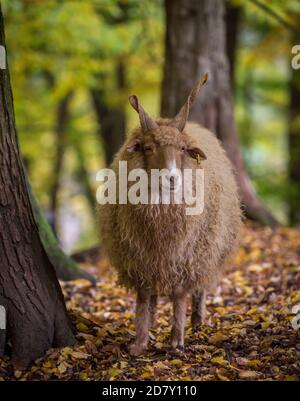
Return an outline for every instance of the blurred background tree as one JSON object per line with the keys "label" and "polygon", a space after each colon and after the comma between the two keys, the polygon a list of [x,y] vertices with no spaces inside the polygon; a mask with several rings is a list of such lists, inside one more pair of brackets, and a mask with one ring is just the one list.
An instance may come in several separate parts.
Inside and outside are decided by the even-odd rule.
{"label": "blurred background tree", "polygon": [[[245,215],[250,218],[275,227],[277,221],[263,205],[256,194],[245,168],[242,155],[237,127],[234,115],[231,80],[233,78],[235,59],[236,36],[232,35],[230,54],[227,56],[225,2],[221,0],[204,0],[197,2],[190,0],[165,0],[166,12],[166,32],[164,76],[162,88],[162,115],[170,117],[176,114],[187,95],[193,87],[195,82],[207,71],[210,78],[204,93],[195,103],[190,113],[190,120],[198,122],[215,133],[223,145],[235,168],[237,181]],[[237,19],[231,20],[230,10],[235,11],[235,8],[228,5],[227,25],[236,30]]]}
{"label": "blurred background tree", "polygon": [[[288,165],[289,180],[291,188],[289,199],[289,215],[291,223],[300,224],[300,207],[299,209],[300,201],[300,71],[292,68],[289,83],[290,98],[289,103],[288,128],[289,164]],[[300,28],[298,29],[293,29],[291,37],[291,46],[293,47],[300,44]],[[290,11],[290,15],[293,20],[295,26],[300,27],[300,9],[295,9]]]}
{"label": "blurred background tree", "polygon": [[[4,0],[3,7],[17,121],[22,153],[33,189],[48,220],[52,225],[64,249],[69,252],[90,246],[97,241],[94,206],[96,186],[95,172],[111,162],[113,155],[126,135],[137,123],[135,114],[128,109],[128,94],[137,93],[151,114],[159,115],[164,66],[167,0],[91,0],[87,1],[31,0]],[[291,68],[291,45],[300,44],[299,27],[300,3],[296,0],[232,0],[225,3],[226,47],[238,135],[241,146],[241,154],[254,189],[268,211],[280,222],[286,224],[299,224],[300,219],[298,207],[300,198],[299,183],[300,148],[299,71]],[[199,37],[191,35],[192,48],[199,50]],[[175,91],[176,103],[185,95]],[[177,85],[179,77],[174,76],[173,81]],[[211,85],[216,77],[213,73]]]}

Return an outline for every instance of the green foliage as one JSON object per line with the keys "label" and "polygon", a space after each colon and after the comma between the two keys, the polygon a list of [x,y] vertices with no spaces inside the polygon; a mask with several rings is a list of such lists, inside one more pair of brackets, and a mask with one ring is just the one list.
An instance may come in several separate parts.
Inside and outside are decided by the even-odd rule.
{"label": "green foliage", "polygon": [[[247,1],[235,0],[231,2],[242,7],[243,13],[238,46],[236,72],[235,78],[236,84],[236,112],[247,168],[258,192],[276,215],[284,223],[288,223],[288,207],[287,202],[290,189],[287,174],[289,156],[288,147],[288,134],[291,70],[291,49],[293,45],[292,31],[273,15],[260,7],[252,0]],[[291,0],[287,1],[281,0],[272,1],[264,0],[259,2],[265,5],[290,25],[297,27],[293,18],[293,13],[300,13],[300,6],[298,1]]]}
{"label": "green foliage", "polygon": [[[152,104],[156,102],[161,77],[163,46],[163,13],[161,1],[113,0],[67,1],[51,0],[39,1],[14,0],[1,2],[5,16],[8,56],[14,93],[16,116],[22,153],[29,171],[31,182],[41,204],[47,209],[50,201],[49,192],[52,179],[56,137],[54,133],[56,124],[58,104],[71,89],[76,92],[71,104],[71,117],[66,136],[67,147],[65,156],[62,180],[67,180],[69,185],[63,185],[60,196],[61,201],[66,201],[75,210],[85,197],[77,195],[75,174],[78,163],[74,149],[81,147],[92,188],[96,189],[95,174],[98,169],[104,166],[104,157],[99,140],[96,118],[90,99],[89,93],[91,86],[103,92],[107,105],[127,105],[129,92],[136,91],[141,95],[145,94]],[[126,86],[121,90],[117,90],[116,67],[119,62],[124,63],[126,70]],[[94,241],[94,229],[83,228],[82,239],[87,242],[87,232],[91,232],[90,242]],[[83,208],[83,214],[91,213],[87,207]],[[136,117],[132,112],[133,120],[136,124]]]}
{"label": "green foliage", "polygon": [[[92,225],[94,220],[82,189],[78,191],[77,173],[80,155],[84,162],[92,190],[96,190],[95,172],[104,165],[104,155],[98,132],[98,124],[89,93],[92,86],[101,92],[108,107],[127,107],[127,131],[137,123],[136,114],[128,107],[128,94],[137,93],[150,113],[157,115],[159,111],[159,97],[163,63],[164,37],[164,13],[162,0],[64,0],[3,0],[2,5],[5,16],[7,45],[15,102],[16,117],[22,152],[28,168],[35,193],[45,209],[49,207],[50,196],[49,192],[52,179],[56,140],[55,130],[58,104],[71,89],[75,92],[71,104],[71,115],[66,134],[66,149],[63,169],[60,202],[68,204],[71,209],[79,210]],[[235,91],[236,113],[247,167],[259,193],[282,221],[286,221],[287,212],[286,197],[288,192],[287,173],[288,154],[287,139],[291,46],[291,31],[282,23],[251,0],[231,0],[243,10],[236,61]],[[293,16],[300,11],[298,0],[260,0],[289,24],[298,26]],[[95,241],[95,228],[84,227],[79,244]],[[118,88],[117,67],[121,62],[125,67],[125,81],[122,88]]]}

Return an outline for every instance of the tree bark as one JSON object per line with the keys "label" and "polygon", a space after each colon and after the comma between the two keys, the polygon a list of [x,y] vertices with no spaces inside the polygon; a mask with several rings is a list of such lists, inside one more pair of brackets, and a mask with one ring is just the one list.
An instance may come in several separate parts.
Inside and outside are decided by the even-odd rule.
{"label": "tree bark", "polygon": [[[289,203],[290,207],[290,220],[291,224],[298,225],[300,224],[300,121],[299,123],[300,116],[300,112],[299,108],[300,104],[300,71],[295,69],[291,69],[290,92],[290,105],[288,138],[289,154],[289,164],[288,168],[291,187]],[[293,46],[300,43],[300,36],[299,32],[293,32],[291,40],[291,46]],[[297,15],[293,15],[294,19],[295,20],[300,22],[300,13]]]}
{"label": "tree bark", "polygon": [[[91,94],[99,126],[99,134],[104,146],[105,158],[106,164],[108,167],[111,163],[115,154],[123,143],[125,139],[126,119],[125,109],[122,105],[113,106],[109,106],[106,101],[106,95],[104,91],[99,88],[92,88]],[[125,67],[122,62],[119,62],[116,73],[117,77],[117,87],[116,91],[120,91],[124,90],[125,84]]]}
{"label": "tree bark", "polygon": [[[32,361],[41,356],[49,348],[55,346],[64,346],[73,344],[74,338],[64,302],[63,296],[52,265],[42,245],[34,219],[26,184],[25,176],[20,157],[19,148],[16,130],[12,96],[8,68],[0,71],[0,124],[0,300],[7,312],[7,339],[11,341],[12,351],[12,360],[16,368],[21,368],[26,366]],[[5,46],[3,17],[0,7],[0,45]],[[4,352],[3,345],[0,354]]]}
{"label": "tree bark", "polygon": [[224,6],[223,0],[165,0],[166,16],[165,62],[162,89],[161,116],[171,117],[176,114],[184,102],[195,83],[205,72],[209,72],[209,80],[202,92],[200,97],[193,106],[190,115],[190,120],[198,122],[214,132],[221,141],[236,170],[236,176],[243,205],[246,215],[250,218],[272,226],[276,225],[277,221],[263,205],[257,196],[245,169],[241,151],[237,128],[235,121],[231,89],[229,64],[226,56]]}
{"label": "tree bark", "polygon": [[229,1],[226,1],[225,23],[226,27],[226,52],[229,64],[230,74],[230,78],[233,89],[234,87],[234,80],[236,60],[236,53],[238,42],[240,23],[242,8],[233,4]]}
{"label": "tree bark", "polygon": [[80,269],[74,260],[63,252],[55,236],[51,227],[42,212],[35,198],[29,183],[27,181],[27,186],[35,220],[38,227],[39,235],[45,250],[55,270],[57,278],[63,281],[69,281],[77,279],[85,279],[89,281],[95,286],[97,279],[87,272]]}

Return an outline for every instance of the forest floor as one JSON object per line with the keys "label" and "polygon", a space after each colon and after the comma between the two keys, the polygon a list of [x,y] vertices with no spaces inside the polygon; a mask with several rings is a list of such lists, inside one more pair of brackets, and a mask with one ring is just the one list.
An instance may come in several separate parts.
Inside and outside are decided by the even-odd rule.
{"label": "forest floor", "polygon": [[[106,260],[101,260],[97,266],[85,266],[86,269],[99,277],[99,282],[95,288],[83,280],[62,284],[68,306],[77,329],[76,337],[78,342],[73,348],[51,349],[26,372],[14,371],[8,359],[0,360],[0,379],[5,380],[164,380],[172,378],[172,380],[300,380],[300,332],[297,328],[300,324],[300,231],[286,228],[275,229],[247,227],[244,232],[242,246],[233,264],[224,277],[219,294],[209,297],[207,324],[198,332],[193,334],[188,316],[186,332],[186,345],[184,351],[172,351],[169,346],[171,305],[166,299],[160,300],[156,326],[151,332],[151,342],[148,353],[138,358],[131,357],[128,352],[128,347],[134,338],[134,296],[116,285],[116,279],[109,269]],[[299,304],[299,311],[295,310]]]}

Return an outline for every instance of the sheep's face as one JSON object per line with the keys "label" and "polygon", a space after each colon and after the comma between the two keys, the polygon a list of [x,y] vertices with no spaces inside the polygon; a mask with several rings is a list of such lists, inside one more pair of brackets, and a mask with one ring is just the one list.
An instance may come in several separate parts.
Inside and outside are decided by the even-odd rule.
{"label": "sheep's face", "polygon": [[184,168],[195,168],[201,159],[207,159],[204,153],[201,149],[194,147],[189,138],[185,133],[180,132],[177,128],[166,125],[159,125],[159,128],[152,130],[141,136],[134,137],[127,143],[126,150],[129,156],[129,160],[133,160],[135,166],[145,169],[150,176],[152,170],[163,170],[166,172],[165,176],[171,191],[175,191],[179,189],[181,185],[181,179]]}
{"label": "sheep's face", "polygon": [[181,186],[182,169],[187,168],[193,168],[192,159],[194,164],[196,159],[198,164],[201,158],[206,158],[205,154],[199,149],[191,146],[188,141],[188,136],[183,132],[188,118],[190,108],[204,83],[207,81],[207,74],[205,74],[192,90],[185,103],[176,116],[170,120],[163,120],[155,121],[145,111],[135,95],[129,97],[130,103],[139,115],[141,127],[140,133],[129,142],[126,147],[127,152],[137,154],[131,158],[133,168],[144,168],[148,173],[154,170],[159,170],[166,169],[164,176],[170,189],[174,191]]}

